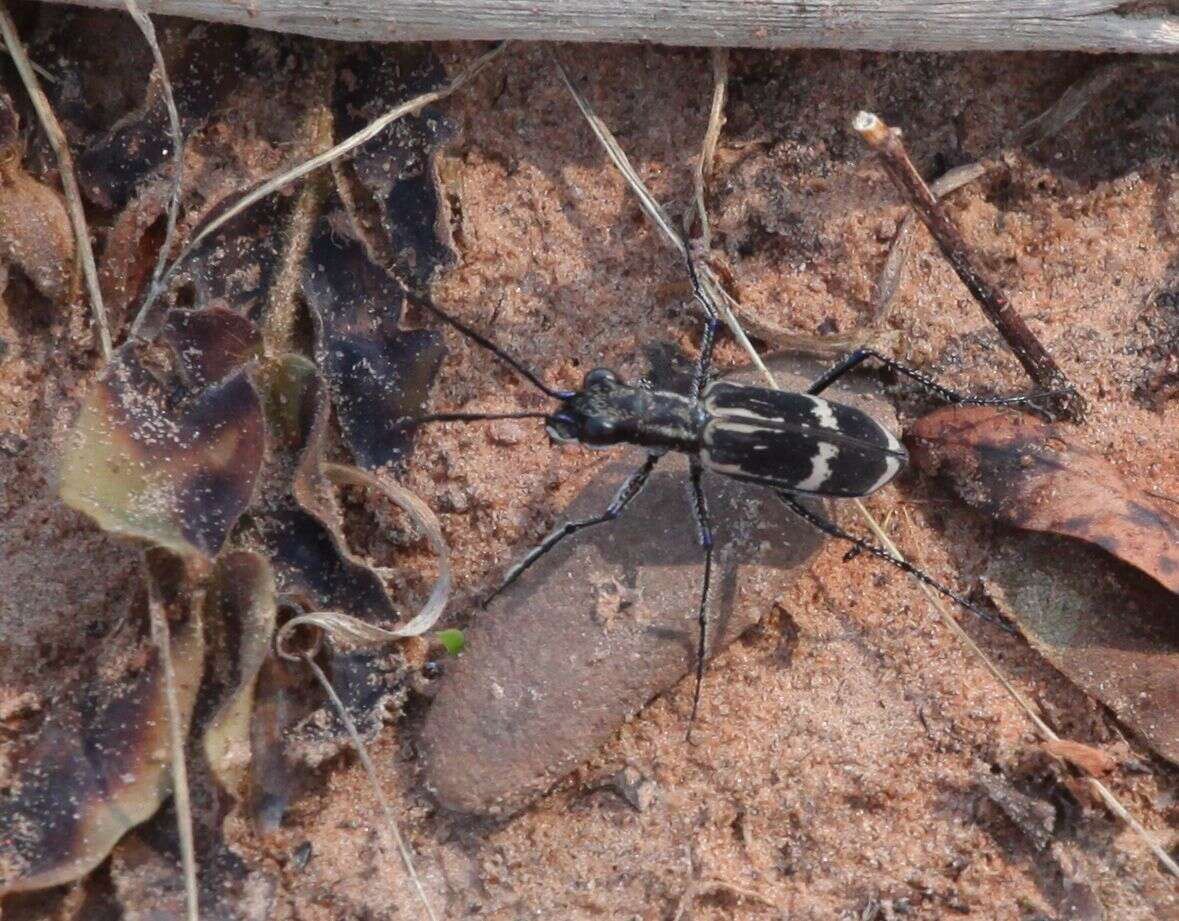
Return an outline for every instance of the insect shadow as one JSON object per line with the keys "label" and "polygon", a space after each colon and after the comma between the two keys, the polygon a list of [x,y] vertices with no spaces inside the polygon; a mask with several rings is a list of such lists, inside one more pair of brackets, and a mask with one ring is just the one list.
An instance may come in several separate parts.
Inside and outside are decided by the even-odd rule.
{"label": "insect shadow", "polygon": [[907,573],[974,614],[994,622],[993,617],[910,563],[847,531],[802,501],[805,497],[842,499],[865,497],[888,485],[907,464],[907,453],[896,436],[861,409],[823,398],[821,394],[859,365],[871,359],[951,404],[1034,406],[1043,394],[996,397],[971,397],[946,388],[927,375],[868,348],[858,348],[820,374],[803,393],[779,390],[713,378],[711,358],[720,322],[715,308],[702,292],[692,263],[687,266],[705,319],[699,352],[685,393],[625,381],[609,368],[595,368],[586,374],[578,391],[556,389],[492,340],[426,300],[421,305],[507,365],[556,404],[549,412],[473,413],[439,413],[423,415],[412,422],[469,422],[532,418],[543,419],[550,441],[600,449],[628,445],[645,449],[646,456],[599,514],[561,523],[508,570],[498,587],[483,602],[484,606],[572,534],[616,520],[644,490],[658,464],[670,454],[682,454],[688,461],[689,497],[703,564],[703,580],[697,611],[696,673],[689,732],[698,711],[709,639],[708,620],[714,549],[712,521],[703,485],[705,471],[768,489],[786,508],[819,531],[845,541]]}

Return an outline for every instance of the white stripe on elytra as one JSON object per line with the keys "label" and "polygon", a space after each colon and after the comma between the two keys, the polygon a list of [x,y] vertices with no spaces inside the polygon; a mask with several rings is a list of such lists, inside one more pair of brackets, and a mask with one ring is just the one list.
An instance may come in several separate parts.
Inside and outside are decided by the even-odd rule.
{"label": "white stripe on elytra", "polygon": [[869,495],[877,491],[889,482],[898,472],[901,466],[900,460],[890,455],[885,455],[885,472],[862,494]]}
{"label": "white stripe on elytra", "polygon": [[808,395],[803,395],[812,401],[812,413],[815,417],[820,427],[833,430],[839,430],[840,426],[830,405],[827,401],[817,397]]}
{"label": "white stripe on elytra", "polygon": [[794,487],[800,491],[815,492],[829,479],[832,471],[831,462],[837,458],[839,453],[838,447],[828,442],[819,442],[817,452],[811,459],[812,468],[809,476]]}

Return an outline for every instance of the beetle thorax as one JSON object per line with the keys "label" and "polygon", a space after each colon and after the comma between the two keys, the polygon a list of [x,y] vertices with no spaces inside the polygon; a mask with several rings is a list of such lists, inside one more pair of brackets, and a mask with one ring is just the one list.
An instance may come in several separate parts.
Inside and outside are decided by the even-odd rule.
{"label": "beetle thorax", "polygon": [[701,424],[700,414],[686,397],[671,392],[650,390],[625,383],[613,372],[606,369],[596,369],[586,374],[582,389],[563,402],[560,408],[548,418],[546,426],[551,439],[560,442],[576,442],[592,447],[606,447],[619,444],[632,444],[647,447],[691,452],[698,449]]}

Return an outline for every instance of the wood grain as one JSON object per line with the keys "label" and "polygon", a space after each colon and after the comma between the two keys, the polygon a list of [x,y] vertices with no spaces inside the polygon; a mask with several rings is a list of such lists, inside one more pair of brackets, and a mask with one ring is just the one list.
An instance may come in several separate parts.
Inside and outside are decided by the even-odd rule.
{"label": "wood grain", "polygon": [[[148,11],[335,39],[392,41],[509,38],[533,40],[658,43],[671,45],[840,48],[882,50],[1069,50],[1166,53],[1179,51],[1179,5],[1175,1],[1118,3],[1104,0],[773,0],[520,0],[145,0]],[[79,0],[83,5],[123,9],[123,0]]]}

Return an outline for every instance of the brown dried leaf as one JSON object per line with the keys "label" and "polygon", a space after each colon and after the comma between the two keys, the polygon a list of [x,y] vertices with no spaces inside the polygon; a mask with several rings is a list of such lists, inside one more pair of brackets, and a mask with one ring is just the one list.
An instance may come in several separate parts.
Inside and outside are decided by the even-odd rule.
{"label": "brown dried leaf", "polygon": [[1117,766],[1117,760],[1103,750],[1071,740],[1063,739],[1041,741],[1040,746],[1047,754],[1068,762],[1089,776],[1100,777],[1112,772]]}
{"label": "brown dried leaf", "polygon": [[1099,546],[1119,559],[1142,570],[1171,591],[1179,594],[1179,521],[1157,508],[1145,493],[1125,481],[1115,466],[1093,451],[1072,441],[1065,427],[1045,423],[1026,415],[985,407],[957,406],[941,409],[922,418],[908,431],[907,440],[916,463],[927,473],[945,476],[959,495],[978,510],[1016,527],[1071,537]]}
{"label": "brown dried leaf", "polygon": [[1085,447],[1073,443],[1066,429],[1005,411],[976,407],[956,407],[935,412],[919,421],[906,439],[918,464],[929,473],[940,472],[966,502],[1001,521],[1027,530],[1009,532],[987,566],[982,580],[996,605],[1017,623],[1035,649],[1078,686],[1101,701],[1163,756],[1179,763],[1179,605],[1173,592],[1179,589],[1179,523],[1152,505],[1148,497],[1124,480],[1114,466]]}
{"label": "brown dried leaf", "polygon": [[143,539],[185,555],[215,556],[252,496],[263,456],[264,434],[260,401],[244,369],[232,370],[258,350],[260,341],[251,324],[227,310],[192,313],[172,311],[163,337],[166,345],[150,346],[132,342],[121,349],[83,405],[63,461],[60,492],[64,502],[94,518],[107,531]]}
{"label": "brown dried leaf", "polygon": [[1012,532],[986,567],[982,581],[995,604],[1019,626],[1034,648],[1073,682],[1107,706],[1161,755],[1179,764],[1179,624],[1174,596],[1161,590],[1154,581],[1130,567],[1120,564],[1095,547],[1046,535]]}
{"label": "brown dried leaf", "polygon": [[27,276],[39,293],[56,305],[72,299],[74,286],[75,242],[65,202],[60,193],[30,176],[22,167],[16,114],[7,95],[0,91],[0,263],[16,266]]}
{"label": "brown dried leaf", "polygon": [[[0,801],[0,895],[55,886],[82,877],[104,860],[117,841],[131,828],[151,817],[169,794],[169,729],[161,668],[142,607],[137,624],[125,628],[105,643],[87,678],[61,696],[29,751],[18,762],[10,790]],[[204,646],[200,619],[186,602],[192,587],[185,582],[164,587],[171,627],[171,648],[182,715],[191,714],[202,669]]]}

